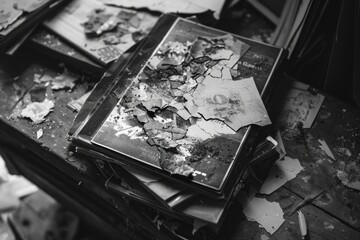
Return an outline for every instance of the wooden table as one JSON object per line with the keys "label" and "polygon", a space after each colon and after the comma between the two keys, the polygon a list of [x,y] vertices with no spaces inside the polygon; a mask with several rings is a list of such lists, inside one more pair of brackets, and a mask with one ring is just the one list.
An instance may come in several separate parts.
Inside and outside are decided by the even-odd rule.
{"label": "wooden table", "polygon": [[[45,122],[37,124],[16,116],[26,93],[30,93],[34,85],[33,79],[35,73],[45,73],[57,74],[63,71],[57,62],[52,63],[49,59],[24,50],[19,57],[12,59],[2,57],[0,63],[0,147],[1,153],[11,167],[29,179],[72,209],[96,229],[100,230],[110,239],[148,239],[156,238],[169,239],[168,235],[160,232],[152,222],[131,202],[124,198],[110,192],[105,188],[104,180],[93,163],[86,159],[74,156],[67,135],[76,113],[66,107],[67,103],[82,96],[90,86],[92,81],[79,80],[72,91],[61,90],[57,91],[47,91],[49,97],[55,100],[54,110],[46,118]],[[296,128],[292,130],[283,129],[282,133],[288,156],[299,159],[305,169],[294,179],[270,195],[265,196],[267,200],[279,202],[284,211],[290,209],[309,195],[325,188],[326,192],[312,203],[302,208],[307,220],[309,232],[309,239],[360,239],[360,192],[346,187],[336,176],[337,171],[351,165],[359,165],[360,157],[360,110],[327,96],[312,128],[308,129]],[[278,231],[271,236],[255,222],[247,221],[238,202],[235,205],[225,221],[221,239],[275,239],[301,239],[296,214],[288,217]],[[318,139],[325,140],[333,150],[336,160],[330,159],[319,147]],[[38,129],[43,129],[43,136],[37,138]],[[286,88],[279,88],[278,95],[282,96]],[[338,150],[345,147],[349,152]]]}

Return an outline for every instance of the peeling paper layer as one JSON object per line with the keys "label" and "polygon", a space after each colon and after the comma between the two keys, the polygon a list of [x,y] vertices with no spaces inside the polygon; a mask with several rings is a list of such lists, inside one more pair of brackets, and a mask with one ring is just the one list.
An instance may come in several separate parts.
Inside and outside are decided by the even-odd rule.
{"label": "peeling paper layer", "polygon": [[285,156],[283,160],[277,160],[269,172],[268,176],[261,188],[259,193],[270,194],[277,189],[283,185],[288,181],[295,178],[298,173],[303,170],[303,168],[300,164],[299,160],[297,159],[293,159],[289,157]]}
{"label": "peeling paper layer", "polygon": [[258,222],[268,233],[272,234],[282,225],[285,220],[283,217],[283,212],[279,204],[275,202],[270,202],[265,199],[255,197],[249,200],[245,203],[243,205],[244,210],[243,211],[248,220]]}
{"label": "peeling paper layer", "polygon": [[193,95],[194,97],[192,100],[197,110],[205,119],[221,119],[230,127],[235,131],[237,131],[242,127],[253,124],[264,126],[272,123],[271,122],[265,107],[252,77],[238,81],[218,79],[207,76],[202,84],[204,86],[196,89]]}

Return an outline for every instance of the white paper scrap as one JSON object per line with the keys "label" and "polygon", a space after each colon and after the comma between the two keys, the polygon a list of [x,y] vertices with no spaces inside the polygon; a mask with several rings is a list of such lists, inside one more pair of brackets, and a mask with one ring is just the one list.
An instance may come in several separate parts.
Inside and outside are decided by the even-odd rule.
{"label": "white paper scrap", "polygon": [[299,172],[303,170],[303,168],[300,164],[299,160],[297,159],[293,159],[289,157],[285,156],[283,160],[277,160],[269,172],[268,176],[261,188],[260,193],[266,194],[270,194],[277,189],[283,185],[288,181],[296,177]]}
{"label": "white paper scrap", "polygon": [[246,206],[243,205],[244,210],[243,211],[248,220],[258,222],[261,226],[265,228],[265,230],[271,234],[273,234],[282,224],[285,221],[283,217],[283,212],[279,204],[275,202],[270,202],[265,199],[255,197],[244,203]]}
{"label": "white paper scrap", "polygon": [[335,158],[332,152],[328,146],[325,141],[318,139],[318,140],[321,145],[319,146],[320,148],[321,149],[331,158],[334,160],[335,160]]}
{"label": "white paper scrap", "polygon": [[37,134],[37,139],[41,138],[43,135],[43,129],[39,129],[36,134]]}
{"label": "white paper scrap", "polygon": [[42,102],[34,102],[27,105],[21,112],[21,116],[25,118],[30,118],[33,122],[37,124],[42,122],[46,119],[44,117],[48,115],[50,111],[54,108],[54,102],[48,99],[46,99]]}

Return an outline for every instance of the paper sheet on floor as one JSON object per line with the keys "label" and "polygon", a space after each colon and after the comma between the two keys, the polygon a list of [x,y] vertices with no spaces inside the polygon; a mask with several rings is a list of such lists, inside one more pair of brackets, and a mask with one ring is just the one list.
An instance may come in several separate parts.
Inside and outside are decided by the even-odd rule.
{"label": "paper sheet on floor", "polygon": [[325,97],[319,93],[316,93],[309,90],[311,89],[309,85],[300,82],[294,81],[285,99],[285,104],[280,115],[280,120],[281,124],[287,127],[294,127],[298,121],[303,123],[303,128],[310,128],[315,119]]}
{"label": "paper sheet on floor", "polygon": [[283,223],[285,221],[283,217],[283,212],[279,204],[275,202],[270,202],[265,199],[254,197],[250,197],[243,202],[243,211],[248,220],[258,222],[264,229],[272,235]]}

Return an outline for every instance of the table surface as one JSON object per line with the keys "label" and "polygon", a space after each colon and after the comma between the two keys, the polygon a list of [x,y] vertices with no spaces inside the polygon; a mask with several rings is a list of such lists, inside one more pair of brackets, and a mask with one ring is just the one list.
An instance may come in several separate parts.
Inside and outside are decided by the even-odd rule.
{"label": "table surface", "polygon": [[[11,58],[1,56],[0,64],[0,149],[5,158],[21,171],[20,172],[50,193],[66,202],[67,200],[80,207],[87,209],[89,214],[99,216],[112,227],[111,231],[120,233],[130,239],[147,239],[151,235],[161,239],[168,239],[167,235],[160,232],[155,227],[137,207],[127,200],[106,190],[104,180],[92,162],[74,155],[67,138],[67,134],[77,113],[66,107],[69,101],[80,97],[99,79],[81,78],[72,91],[44,89],[35,92],[34,75],[46,73],[55,76],[63,71],[63,67],[57,62],[27,50],[22,50],[19,56]],[[345,186],[336,176],[337,171],[347,166],[355,166],[353,171],[356,176],[360,159],[360,111],[327,95],[313,126],[309,129],[298,128],[281,130],[288,157],[299,159],[304,169],[292,180],[288,182],[270,195],[262,196],[271,201],[279,202],[284,212],[290,209],[308,196],[325,189],[325,194],[301,209],[306,217],[310,239],[360,239],[360,192]],[[233,209],[226,218],[222,232],[230,239],[301,239],[296,213],[285,217],[285,223],[271,236],[255,222],[247,221],[238,203],[235,203]],[[36,124],[18,116],[28,96],[36,97],[46,92],[48,98],[55,100],[55,108],[46,117],[44,123]],[[340,150],[334,151],[335,161],[328,157],[319,147],[318,139],[326,141],[330,148]],[[288,89],[280,87],[276,95],[282,96]],[[43,129],[43,135],[37,139],[37,131]],[[348,149],[345,152],[338,149]]]}

